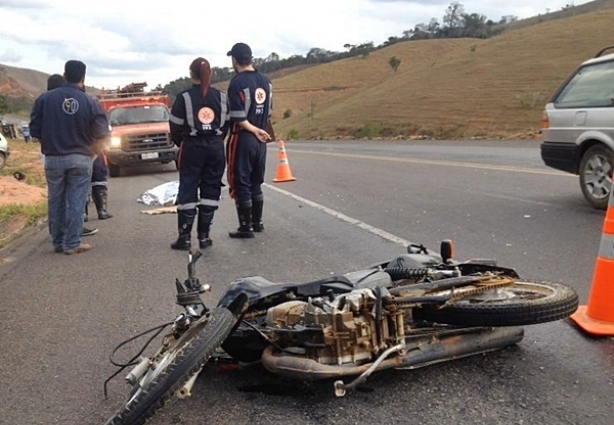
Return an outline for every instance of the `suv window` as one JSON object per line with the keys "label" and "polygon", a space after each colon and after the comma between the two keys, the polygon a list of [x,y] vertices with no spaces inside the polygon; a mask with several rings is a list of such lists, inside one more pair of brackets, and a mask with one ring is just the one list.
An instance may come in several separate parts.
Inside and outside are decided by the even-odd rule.
{"label": "suv window", "polygon": [[614,105],[614,62],[609,62],[601,63],[587,66],[579,70],[557,97],[554,103],[557,108],[599,107],[610,107]]}

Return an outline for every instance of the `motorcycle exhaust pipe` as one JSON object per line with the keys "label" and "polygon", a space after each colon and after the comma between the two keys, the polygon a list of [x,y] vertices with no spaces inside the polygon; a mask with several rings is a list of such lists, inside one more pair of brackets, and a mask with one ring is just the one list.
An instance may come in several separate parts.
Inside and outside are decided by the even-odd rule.
{"label": "motorcycle exhaust pipe", "polygon": [[520,327],[501,327],[499,328],[481,328],[461,329],[450,332],[438,334],[428,334],[422,337],[412,338],[407,338],[404,349],[405,355],[388,358],[384,357],[393,353],[385,353],[380,356],[378,366],[375,362],[357,366],[353,365],[343,366],[321,364],[313,360],[302,357],[275,352],[275,347],[271,345],[264,350],[261,360],[264,367],[273,373],[292,378],[311,381],[360,375],[357,379],[358,382],[345,385],[342,381],[335,382],[335,389],[338,396],[345,396],[345,389],[351,389],[363,381],[373,372],[391,368],[406,369],[413,369],[437,363],[497,350],[520,342],[524,335],[524,330]]}

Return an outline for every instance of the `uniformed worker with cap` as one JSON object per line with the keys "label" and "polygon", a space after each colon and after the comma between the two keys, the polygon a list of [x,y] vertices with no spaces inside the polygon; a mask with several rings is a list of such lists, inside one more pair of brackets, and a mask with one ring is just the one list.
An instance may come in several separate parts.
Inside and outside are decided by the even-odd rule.
{"label": "uniformed worker with cap", "polygon": [[223,175],[225,167],[224,139],[228,128],[228,102],[226,94],[210,86],[212,75],[210,64],[206,59],[199,57],[192,62],[189,69],[192,87],[178,94],[171,110],[170,124],[171,138],[178,147],[179,186],[177,198],[178,230],[179,235],[176,241],[171,244],[171,249],[186,250],[191,249],[191,231],[198,211],[197,233],[200,249],[213,245],[210,236],[210,227],[220,199]]}
{"label": "uniformed worker with cap", "polygon": [[231,197],[235,200],[239,223],[239,230],[228,233],[231,238],[254,238],[253,232],[260,232],[264,229],[262,218],[264,200],[261,186],[264,180],[267,144],[271,137],[266,130],[272,113],[272,84],[268,78],[254,69],[252,61],[252,50],[246,43],[236,43],[227,54],[232,57],[232,66],[237,73],[229,83],[228,92],[230,107],[231,134],[227,147],[228,166],[227,175]]}

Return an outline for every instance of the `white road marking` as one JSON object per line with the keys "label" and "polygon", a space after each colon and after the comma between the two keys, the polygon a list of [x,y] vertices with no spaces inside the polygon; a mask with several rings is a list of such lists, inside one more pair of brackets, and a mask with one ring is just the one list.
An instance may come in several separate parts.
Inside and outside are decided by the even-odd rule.
{"label": "white road marking", "polygon": [[303,203],[328,214],[334,217],[356,226],[391,242],[397,243],[407,247],[411,242],[395,235],[351,217],[348,216],[340,212],[324,206],[313,201],[307,199],[275,186],[263,182],[263,186]]}
{"label": "white road marking", "polygon": [[478,169],[497,171],[502,171],[532,174],[548,175],[562,177],[577,177],[575,174],[561,172],[523,168],[509,166],[459,162],[455,161],[430,160],[424,159],[403,158],[382,156],[355,154],[325,152],[321,152],[297,149],[293,149],[292,153],[303,153],[307,154],[339,157],[396,162],[417,164],[424,165],[430,165]]}

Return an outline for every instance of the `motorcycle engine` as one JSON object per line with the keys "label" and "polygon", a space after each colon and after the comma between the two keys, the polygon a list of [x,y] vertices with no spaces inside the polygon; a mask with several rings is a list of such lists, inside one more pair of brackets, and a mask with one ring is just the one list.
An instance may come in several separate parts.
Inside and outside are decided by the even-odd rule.
{"label": "motorcycle engine", "polygon": [[377,338],[374,308],[376,297],[371,289],[364,288],[340,295],[331,300],[327,297],[311,298],[308,302],[298,301],[290,301],[271,308],[267,311],[266,323],[269,328],[274,328],[275,342],[286,349],[289,353],[303,355],[320,363],[333,365],[358,364],[370,361],[378,350],[382,348],[382,342],[389,339],[387,321],[383,319],[381,326],[383,331],[379,343]]}

